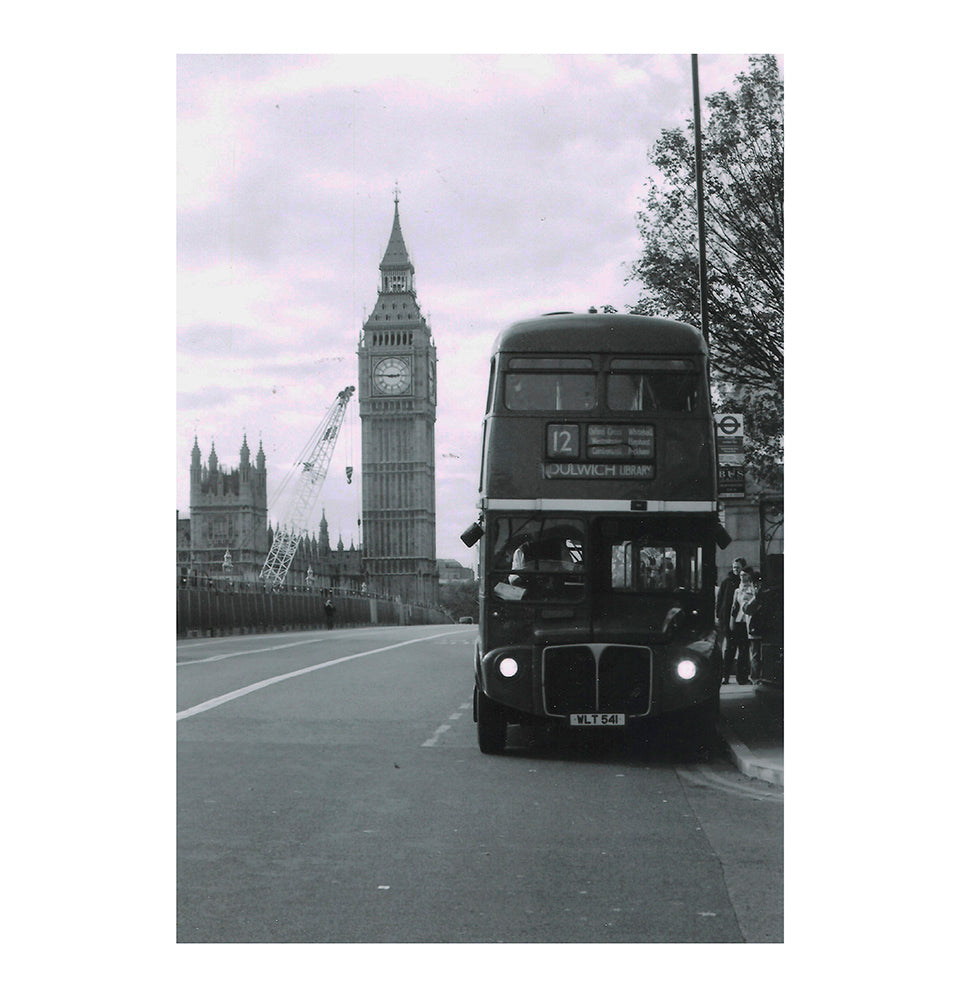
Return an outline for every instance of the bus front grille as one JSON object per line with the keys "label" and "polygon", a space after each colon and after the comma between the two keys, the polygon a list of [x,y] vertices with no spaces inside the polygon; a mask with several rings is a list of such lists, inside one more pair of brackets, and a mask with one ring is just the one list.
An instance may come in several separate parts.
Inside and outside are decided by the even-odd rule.
{"label": "bus front grille", "polygon": [[544,704],[547,715],[562,715],[580,712],[621,712],[633,715],[644,715],[650,711],[652,656],[650,648],[624,645],[581,645],[549,646],[543,650],[542,666]]}

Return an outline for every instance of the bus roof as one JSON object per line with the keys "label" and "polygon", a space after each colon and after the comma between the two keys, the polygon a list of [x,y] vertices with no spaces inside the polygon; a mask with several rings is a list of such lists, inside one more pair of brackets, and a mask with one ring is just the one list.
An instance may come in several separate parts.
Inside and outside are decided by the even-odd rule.
{"label": "bus roof", "polygon": [[704,338],[693,326],[673,320],[627,314],[601,313],[553,313],[514,323],[501,332],[494,345],[494,351],[560,353],[707,354]]}

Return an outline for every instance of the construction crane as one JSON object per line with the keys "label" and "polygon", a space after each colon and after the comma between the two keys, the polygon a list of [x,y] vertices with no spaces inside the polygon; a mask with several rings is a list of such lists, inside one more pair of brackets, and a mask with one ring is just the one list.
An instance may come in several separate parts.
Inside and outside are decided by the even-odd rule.
{"label": "construction crane", "polygon": [[275,586],[282,586],[293,558],[306,531],[307,521],[326,476],[348,403],[355,389],[352,385],[339,393],[316,433],[316,440],[306,460],[302,461],[302,469],[283,524],[276,529],[272,545],[260,574],[260,579]]}

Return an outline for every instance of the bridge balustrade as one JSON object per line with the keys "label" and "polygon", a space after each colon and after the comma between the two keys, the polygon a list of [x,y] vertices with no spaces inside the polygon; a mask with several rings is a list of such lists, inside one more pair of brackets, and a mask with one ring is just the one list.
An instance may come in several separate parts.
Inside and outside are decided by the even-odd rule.
{"label": "bridge balustrade", "polygon": [[[247,590],[217,585],[183,586],[177,588],[177,637],[209,636],[303,629],[322,629],[328,625],[324,606],[327,597],[313,591],[266,590]],[[436,607],[401,604],[393,600],[357,594],[334,592],[331,598],[335,608],[332,624],[337,628],[353,626],[439,624],[453,622],[447,613]]]}

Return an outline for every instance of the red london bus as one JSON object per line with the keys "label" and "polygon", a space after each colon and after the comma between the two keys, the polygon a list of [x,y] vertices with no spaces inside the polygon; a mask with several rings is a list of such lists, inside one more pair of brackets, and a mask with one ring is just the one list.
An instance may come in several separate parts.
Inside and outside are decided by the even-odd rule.
{"label": "red london bus", "polygon": [[474,715],[481,752],[503,753],[510,723],[603,729],[625,727],[670,714],[687,740],[705,746],[715,728],[720,684],[714,626],[715,547],[718,541],[716,449],[704,338],[694,327],[674,321],[630,315],[557,313],[513,324],[500,334],[493,351],[483,434],[479,521],[462,534],[468,547],[479,541],[480,613],[475,665]]}

